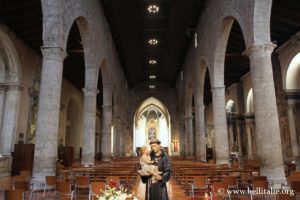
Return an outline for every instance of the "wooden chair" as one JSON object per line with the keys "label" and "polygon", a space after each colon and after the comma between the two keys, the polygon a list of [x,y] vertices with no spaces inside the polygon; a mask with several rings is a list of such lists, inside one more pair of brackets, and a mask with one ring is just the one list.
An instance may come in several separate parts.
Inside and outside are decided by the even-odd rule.
{"label": "wooden chair", "polygon": [[263,180],[255,180],[257,181],[253,181],[253,190],[255,190],[259,188],[264,189],[268,189],[268,182]]}
{"label": "wooden chair", "polygon": [[193,197],[195,197],[195,190],[199,190],[203,191],[203,189],[206,194],[207,190],[207,177],[205,176],[195,176],[194,179],[194,183],[191,184],[190,196]]}
{"label": "wooden chair", "polygon": [[225,183],[226,183],[228,187],[226,188],[229,189],[236,189],[238,188],[237,181],[237,177],[235,176],[226,176],[226,178],[225,176],[223,180],[224,182]]}
{"label": "wooden chair", "polygon": [[28,191],[29,189],[29,182],[25,181],[17,181],[19,182],[15,182],[13,186],[13,189],[18,190],[16,189],[21,190]]}
{"label": "wooden chair", "polygon": [[300,192],[300,181],[295,181],[291,182],[291,187],[294,191],[295,193],[299,194]]}
{"label": "wooden chair", "polygon": [[222,182],[214,182],[212,186],[212,190],[211,195],[213,198],[214,199],[222,196],[223,199],[224,195],[227,195],[227,192],[226,192],[228,185],[226,183]]}
{"label": "wooden chair", "polygon": [[94,200],[95,195],[96,197],[101,195],[102,191],[104,191],[106,187],[106,184],[103,182],[92,182],[90,183],[89,192],[89,200]]}
{"label": "wooden chair", "polygon": [[56,198],[57,196],[59,200],[63,200],[70,199],[72,200],[74,197],[74,191],[72,191],[71,186],[72,185],[68,182],[64,181],[59,181],[57,182],[56,183]]}
{"label": "wooden chair", "polygon": [[43,197],[45,197],[45,193],[47,189],[49,193],[51,189],[54,189],[54,193],[55,191],[57,179],[56,176],[46,176],[45,179],[46,180],[45,183],[44,188]]}
{"label": "wooden chair", "polygon": [[23,182],[27,181],[28,183],[28,177],[27,176],[23,176],[19,175],[21,176],[13,176],[12,179],[13,177],[13,182]]}
{"label": "wooden chair", "polygon": [[276,199],[281,200],[296,200],[296,194],[292,195],[288,194],[278,194],[278,198]]}
{"label": "wooden chair", "polygon": [[300,171],[291,171],[290,177],[291,176],[298,176],[299,177],[300,175]]}
{"label": "wooden chair", "polygon": [[253,181],[267,181],[267,177],[265,176],[253,176]]}
{"label": "wooden chair", "polygon": [[78,194],[79,196],[79,190],[84,190],[84,189],[88,190],[89,188],[89,178],[86,176],[76,176],[75,179],[75,188],[76,198]]}
{"label": "wooden chair", "polygon": [[21,189],[16,189],[12,190],[5,190],[5,199],[8,200],[23,200],[24,198],[23,199],[24,193],[25,191]]}

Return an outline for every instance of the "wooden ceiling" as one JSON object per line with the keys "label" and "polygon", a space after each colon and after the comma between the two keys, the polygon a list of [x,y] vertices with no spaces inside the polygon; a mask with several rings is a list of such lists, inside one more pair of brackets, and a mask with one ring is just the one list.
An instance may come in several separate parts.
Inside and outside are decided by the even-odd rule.
{"label": "wooden ceiling", "polygon": [[[122,66],[130,86],[132,88],[142,83],[160,85],[161,83],[166,84],[170,87],[174,87],[178,74],[182,68],[183,63],[197,23],[200,15],[205,4],[205,0],[180,0],[176,1],[168,0],[99,0],[104,8],[105,14],[110,27]],[[6,25],[20,38],[41,55],[40,47],[42,46],[42,12],[40,0],[14,0],[6,1],[2,0],[0,3],[0,23]],[[293,35],[300,30],[300,0],[294,0],[284,1],[278,0],[273,0],[271,20],[271,40],[280,46]],[[241,55],[245,48],[243,37],[240,28],[235,22],[229,37],[225,62],[225,84],[228,88],[232,83],[239,81],[240,77],[249,71],[249,62],[248,58]],[[84,57],[82,53],[76,50],[82,49],[80,42],[80,36],[77,25],[73,25],[68,42],[67,48],[68,56],[64,63],[64,77],[81,90],[84,86]],[[211,102],[211,94],[208,82],[210,78],[206,78],[205,103]],[[148,14],[147,7],[151,4],[159,5],[160,8],[158,14]],[[150,46],[147,41],[152,38],[158,39],[158,46]],[[157,65],[151,65],[148,64],[148,59],[157,59]],[[157,76],[155,80],[150,80],[148,76],[153,74]],[[97,104],[102,105],[101,96]],[[100,92],[102,87],[100,83]]]}
{"label": "wooden ceiling", "polygon": [[[204,6],[205,0],[178,0],[174,1],[170,0],[101,0],[115,43],[117,47],[120,59],[129,83],[130,89],[142,83],[157,84],[162,83],[166,84],[170,87],[174,87],[178,74],[181,69],[191,40],[201,12]],[[148,6],[155,5],[159,7],[158,13],[148,13]],[[158,45],[149,45],[149,39],[157,39]],[[156,60],[157,64],[152,65],[147,62],[152,59]],[[155,75],[157,79],[153,80],[148,79],[150,75]]]}

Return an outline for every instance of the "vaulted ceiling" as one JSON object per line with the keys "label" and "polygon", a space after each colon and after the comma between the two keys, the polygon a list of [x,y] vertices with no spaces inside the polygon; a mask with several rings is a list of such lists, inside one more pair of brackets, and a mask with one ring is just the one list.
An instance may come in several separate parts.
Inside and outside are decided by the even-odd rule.
{"label": "vaulted ceiling", "polygon": [[[174,89],[176,80],[181,69],[195,28],[206,1],[203,0],[99,0],[103,6],[107,20],[109,24],[122,66],[128,80],[130,88],[135,87],[140,84],[144,84],[146,86],[155,85],[159,88],[160,84],[165,84]],[[14,0],[6,1],[2,0],[0,3],[0,23],[7,26],[39,54],[41,55],[40,47],[42,46],[42,9],[40,0]],[[271,20],[271,40],[280,46],[294,34],[300,30],[300,0],[294,0],[284,1],[278,0],[273,0]],[[225,62],[225,85],[229,86],[233,83],[238,81],[240,77],[249,71],[249,59],[241,54],[245,49],[242,33],[237,23],[234,23],[229,37]],[[67,48],[68,56],[64,63],[64,77],[80,89],[84,86],[84,59],[83,54],[75,50],[82,48],[80,42],[80,34],[75,24],[71,30]],[[211,95],[208,75],[206,81],[206,103],[211,102]],[[160,7],[158,13],[148,13],[148,7],[151,3]],[[149,45],[149,39],[157,39],[158,45]],[[148,64],[150,59],[158,61],[155,65]],[[150,79],[149,75],[155,75],[155,79]],[[101,105],[102,101],[100,99],[97,105]]]}

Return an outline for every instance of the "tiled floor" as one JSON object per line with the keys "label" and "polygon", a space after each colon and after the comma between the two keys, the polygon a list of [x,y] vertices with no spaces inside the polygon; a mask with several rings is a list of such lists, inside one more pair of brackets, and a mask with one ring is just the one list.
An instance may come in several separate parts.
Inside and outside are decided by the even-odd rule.
{"label": "tiled floor", "polygon": [[[167,185],[169,197],[170,200],[188,200],[189,198],[185,195],[183,190],[180,187],[175,181],[171,179]],[[139,177],[138,177],[135,184],[132,189],[135,194],[138,194],[139,200],[144,200],[145,192],[145,185],[141,182]],[[1,190],[2,191],[9,188],[10,182],[10,177],[5,177],[7,178],[0,178],[0,196],[0,200],[4,200],[4,199],[1,193],[2,193]],[[32,200],[43,200],[41,199],[47,200],[45,199],[50,200],[55,199],[52,195],[46,194],[46,196],[44,199],[42,196],[42,192],[38,192],[40,193],[35,193]],[[76,199],[80,200],[84,200],[88,199],[88,195],[85,195],[78,198]]]}

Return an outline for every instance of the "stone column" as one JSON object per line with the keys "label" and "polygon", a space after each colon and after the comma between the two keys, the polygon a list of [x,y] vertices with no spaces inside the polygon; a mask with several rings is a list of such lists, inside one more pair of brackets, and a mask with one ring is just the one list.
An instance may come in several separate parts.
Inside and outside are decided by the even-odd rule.
{"label": "stone column", "polygon": [[229,136],[229,149],[231,153],[232,151],[233,153],[235,144],[234,141],[234,119],[231,113],[228,113],[227,116],[228,130],[229,134],[228,132]]}
{"label": "stone column", "polygon": [[121,124],[121,119],[119,115],[113,115],[113,120],[114,132],[113,151],[113,157],[115,158],[119,158],[120,156],[120,149],[121,149],[120,147],[121,141],[123,142],[120,137],[121,137],[122,133]]}
{"label": "stone column", "polygon": [[185,131],[184,120],[179,120],[178,126],[179,134],[179,139],[180,151],[179,153],[180,157],[185,157],[186,153],[185,148]]}
{"label": "stone column", "polygon": [[228,137],[227,128],[225,104],[225,87],[223,86],[221,87],[216,87],[212,88],[213,98],[212,97],[213,103],[213,109],[214,125],[215,139],[215,143],[216,163],[219,164],[228,164],[229,162],[229,152]]}
{"label": "stone column", "polygon": [[42,48],[43,58],[43,62],[41,78],[41,83],[39,101],[37,120],[36,138],[35,145],[34,159],[33,168],[33,179],[44,180],[45,176],[50,175],[55,175],[56,171],[57,150],[58,146],[59,111],[60,107],[61,89],[62,81],[63,61],[65,57],[65,53],[62,48],[58,47],[53,47],[49,48]]}
{"label": "stone column", "polygon": [[206,159],[206,146],[205,127],[205,114],[204,112],[205,108],[204,104],[202,104],[195,107],[195,115],[196,121],[195,119],[196,125],[196,156],[197,160],[204,161],[205,163]]}
{"label": "stone column", "polygon": [[189,116],[185,116],[185,148],[186,158],[193,158],[193,116],[191,115]]}
{"label": "stone column", "polygon": [[245,119],[246,125],[246,129],[247,139],[247,143],[248,149],[247,150],[248,156],[247,154],[248,159],[254,159],[253,148],[253,139],[251,130],[251,126],[253,119],[248,118],[252,116],[246,116],[246,121]]}
{"label": "stone column", "polygon": [[279,120],[277,110],[276,99],[272,67],[271,56],[275,46],[274,44],[253,44],[246,52],[250,59],[250,67],[255,103],[255,116],[256,136],[257,151],[261,164],[261,175],[267,176],[270,183],[280,183],[285,182],[285,178],[281,142]]}
{"label": "stone column", "polygon": [[289,101],[288,106],[288,119],[290,135],[291,140],[292,152],[293,157],[298,160],[299,152],[299,150],[297,140],[297,136],[295,123],[294,114],[294,103],[290,103]]}
{"label": "stone column", "polygon": [[242,153],[242,131],[241,126],[242,124],[240,123],[242,123],[238,118],[237,123],[236,129],[237,133],[237,140],[238,148],[239,156],[240,158],[243,154]]}
{"label": "stone column", "polygon": [[102,105],[103,112],[103,116],[102,135],[102,141],[101,145],[102,155],[102,159],[103,161],[107,161],[111,160],[111,134],[112,116],[112,106],[110,105],[104,105],[103,107]]}
{"label": "stone column", "polygon": [[0,152],[4,155],[11,155],[11,153],[14,149],[15,140],[16,140],[18,120],[19,115],[20,99],[22,86],[16,84],[14,85],[7,85],[6,92],[5,91],[4,105],[2,123],[1,131],[0,146]]}
{"label": "stone column", "polygon": [[[2,121],[4,110],[5,94],[5,92],[6,86],[2,85],[0,87],[0,127],[2,127]],[[0,131],[0,136],[1,138],[1,134],[2,134]],[[0,152],[1,154],[1,150]]]}
{"label": "stone column", "polygon": [[124,119],[120,119],[120,127],[119,134],[120,140],[119,138],[120,144],[120,157],[124,157],[126,156],[126,152],[125,148],[126,144],[125,145],[126,131],[126,125],[125,127],[126,121]]}
{"label": "stone column", "polygon": [[85,88],[83,89],[84,95],[84,101],[83,122],[83,130],[82,151],[82,155],[81,164],[85,166],[94,165],[95,149],[95,145],[96,123],[96,105],[98,90],[97,88]]}

